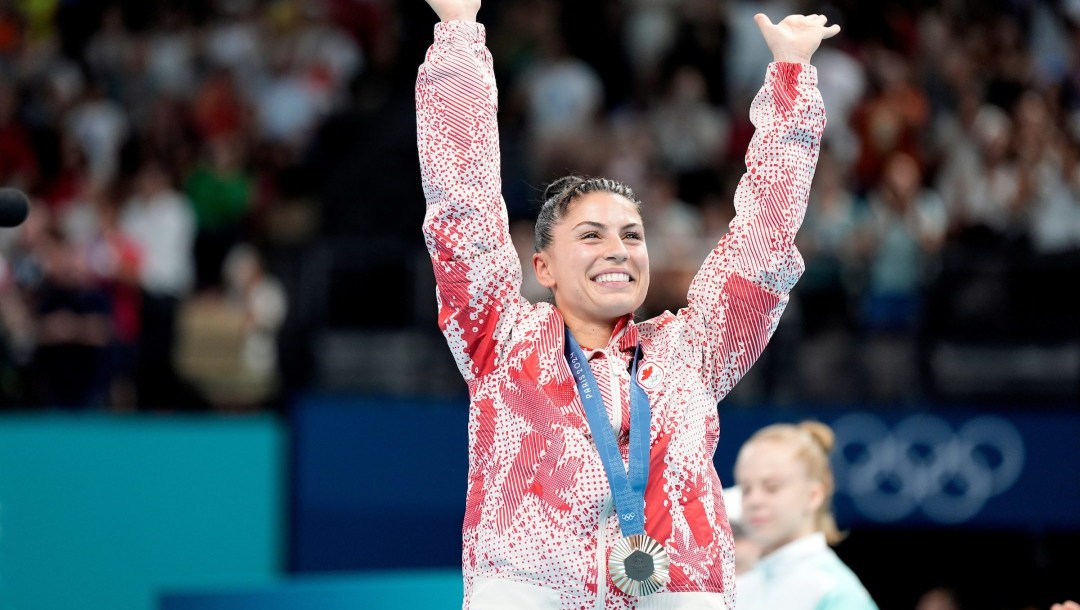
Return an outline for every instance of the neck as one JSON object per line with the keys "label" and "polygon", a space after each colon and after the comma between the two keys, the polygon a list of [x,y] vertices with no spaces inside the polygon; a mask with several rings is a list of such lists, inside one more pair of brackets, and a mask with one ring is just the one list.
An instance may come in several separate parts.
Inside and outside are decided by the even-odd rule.
{"label": "neck", "polygon": [[584,348],[597,349],[606,347],[617,324],[617,320],[606,322],[592,322],[574,319],[568,316],[564,316],[564,320],[568,329],[577,342]]}
{"label": "neck", "polygon": [[793,536],[769,545],[762,546],[761,557],[765,557],[771,555],[778,550],[796,541],[801,540],[818,532],[811,527],[800,530]]}

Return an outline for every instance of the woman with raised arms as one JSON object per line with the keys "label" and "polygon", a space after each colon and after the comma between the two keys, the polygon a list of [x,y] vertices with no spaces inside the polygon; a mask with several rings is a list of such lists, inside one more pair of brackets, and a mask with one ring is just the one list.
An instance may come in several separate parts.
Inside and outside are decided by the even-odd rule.
{"label": "woman with raised arms", "polygon": [[639,201],[629,187],[610,179],[567,176],[548,186],[536,225],[532,268],[541,284],[551,290],[552,302],[531,304],[520,295],[521,266],[509,234],[501,188],[496,86],[483,25],[476,22],[480,0],[427,0],[441,19],[416,83],[417,137],[427,209],[424,231],[436,278],[440,325],[470,392],[468,487],[463,532],[464,607],[473,609],[540,608],[735,608],[733,542],[712,457],[720,434],[717,404],[762,353],[804,265],[792,242],[804,214],[826,118],[810,59],[822,40],[840,31],[822,16],[790,16],[775,25],[761,14],[755,19],[774,56],[750,111],[756,131],[746,155],[747,170],[735,194],[736,218],[691,283],[687,308],[640,322],[633,319],[649,288],[649,260]]}

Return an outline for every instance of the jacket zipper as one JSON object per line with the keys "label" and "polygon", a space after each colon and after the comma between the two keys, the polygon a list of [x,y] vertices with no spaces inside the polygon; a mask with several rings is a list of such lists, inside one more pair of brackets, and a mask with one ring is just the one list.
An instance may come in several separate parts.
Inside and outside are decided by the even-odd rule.
{"label": "jacket zipper", "polygon": [[[606,526],[614,508],[613,497],[609,492],[606,497],[604,507],[600,516],[598,531],[597,560],[597,587],[596,610],[604,610],[606,604],[607,580]],[[613,426],[616,438],[620,436],[622,423],[622,401],[620,376],[615,366],[614,359],[605,353],[611,382],[612,410],[611,425]]]}

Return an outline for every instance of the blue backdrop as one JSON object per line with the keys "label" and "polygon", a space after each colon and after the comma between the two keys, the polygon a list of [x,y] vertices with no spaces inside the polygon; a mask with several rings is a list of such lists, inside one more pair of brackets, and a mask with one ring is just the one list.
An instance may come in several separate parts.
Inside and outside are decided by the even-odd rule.
{"label": "blue backdrop", "polygon": [[[715,462],[723,482],[730,485],[732,468],[739,445],[757,429],[772,422],[815,418],[833,425],[838,435],[833,465],[837,474],[836,514],[842,528],[1000,528],[1033,531],[1078,531],[1080,522],[1080,415],[1064,411],[988,413],[974,410],[881,412],[805,406],[798,408],[721,409],[722,432]],[[460,524],[464,510],[467,468],[466,403],[401,402],[313,396],[299,404],[294,414],[294,461],[292,566],[297,572],[460,565]]]}

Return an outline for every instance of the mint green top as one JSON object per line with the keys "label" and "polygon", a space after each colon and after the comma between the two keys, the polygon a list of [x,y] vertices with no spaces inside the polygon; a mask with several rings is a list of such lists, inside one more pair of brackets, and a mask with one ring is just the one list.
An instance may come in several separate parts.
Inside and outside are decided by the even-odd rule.
{"label": "mint green top", "polygon": [[764,557],[751,569],[737,578],[736,597],[738,610],[773,610],[780,608],[787,610],[878,610],[877,606],[858,578],[828,546],[823,533],[816,533],[790,543]]}

